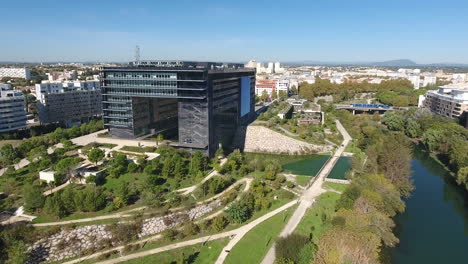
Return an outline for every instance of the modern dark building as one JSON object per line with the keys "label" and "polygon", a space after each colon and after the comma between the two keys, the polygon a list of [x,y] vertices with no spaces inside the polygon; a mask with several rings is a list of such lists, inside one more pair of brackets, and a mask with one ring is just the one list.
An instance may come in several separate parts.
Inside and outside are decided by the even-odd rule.
{"label": "modern dark building", "polygon": [[196,150],[201,150],[211,157],[219,147],[228,147],[231,143],[238,126],[247,124],[255,117],[254,106],[255,69],[244,68],[243,64],[228,64],[209,62],[170,61],[138,61],[125,66],[113,67],[103,67],[101,73],[101,83],[103,106],[103,117],[105,126],[109,129],[109,136],[124,138],[137,138],[164,133],[165,137],[173,138],[176,146]]}

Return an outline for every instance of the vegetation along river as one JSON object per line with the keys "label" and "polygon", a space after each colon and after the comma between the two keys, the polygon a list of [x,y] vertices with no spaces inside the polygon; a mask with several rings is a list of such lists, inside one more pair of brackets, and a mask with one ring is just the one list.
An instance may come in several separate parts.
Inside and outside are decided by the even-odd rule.
{"label": "vegetation along river", "polygon": [[456,184],[448,175],[448,171],[425,153],[416,148],[412,162],[412,178],[414,182],[415,189],[406,201],[406,211],[395,218],[397,226],[395,232],[400,241],[398,246],[390,250],[391,263],[397,264],[468,263],[468,193]]}

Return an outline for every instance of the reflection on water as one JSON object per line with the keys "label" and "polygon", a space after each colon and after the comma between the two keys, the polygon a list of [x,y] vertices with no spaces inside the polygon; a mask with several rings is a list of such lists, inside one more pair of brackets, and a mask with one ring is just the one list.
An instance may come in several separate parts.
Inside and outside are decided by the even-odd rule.
{"label": "reflection on water", "polygon": [[468,198],[467,191],[458,186],[443,167],[423,152],[416,148],[412,165],[412,175],[415,187],[411,197],[406,202],[407,207],[405,212],[395,218],[397,225],[395,232],[400,239],[400,244],[395,248],[391,250],[391,263],[404,264],[422,263],[426,264],[437,263],[468,263]]}

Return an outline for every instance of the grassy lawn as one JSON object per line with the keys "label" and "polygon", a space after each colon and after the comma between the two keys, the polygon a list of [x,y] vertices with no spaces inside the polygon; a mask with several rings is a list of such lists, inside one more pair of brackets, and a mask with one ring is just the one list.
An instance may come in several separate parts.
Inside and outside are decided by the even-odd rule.
{"label": "grassy lawn", "polygon": [[14,147],[18,147],[22,142],[22,140],[0,140],[0,147],[4,146],[5,145],[10,144]]}
{"label": "grassy lawn", "polygon": [[330,220],[333,216],[336,202],[339,198],[340,194],[335,193],[331,192],[326,192],[320,196],[316,202],[307,211],[295,230],[294,233],[303,235],[309,237],[310,234],[312,234],[312,240],[316,245],[320,236],[329,226],[331,221]]}
{"label": "grassy lawn", "polygon": [[246,152],[245,155],[246,160],[253,160],[251,159],[257,158],[263,160],[275,160],[279,162],[282,165],[299,161],[307,160],[317,158],[323,157],[325,155],[290,155],[278,154],[256,153]]}
{"label": "grassy lawn", "polygon": [[146,264],[161,263],[159,264],[179,263],[178,261],[183,257],[188,260],[188,263],[197,264],[211,264],[215,262],[221,251],[224,246],[228,243],[228,239],[219,239],[221,240],[209,241],[205,245],[201,244],[175,249],[168,251],[128,261],[121,263],[132,264]]}
{"label": "grassy lawn", "polygon": [[153,152],[157,149],[154,147],[146,147],[128,146],[124,146],[119,150],[125,151],[141,153],[148,152]]}
{"label": "grassy lawn", "polygon": [[341,192],[343,192],[348,186],[347,184],[343,184],[331,182],[325,182],[324,185],[324,187],[327,187],[335,190]]}
{"label": "grassy lawn", "polygon": [[307,184],[312,177],[310,176],[296,175],[296,183],[303,186],[307,185]]}
{"label": "grassy lawn", "polygon": [[267,252],[272,245],[292,214],[296,207],[294,206],[272,217],[255,227],[244,236],[231,251],[225,261],[225,263],[231,263],[235,264],[240,263],[260,263]]}

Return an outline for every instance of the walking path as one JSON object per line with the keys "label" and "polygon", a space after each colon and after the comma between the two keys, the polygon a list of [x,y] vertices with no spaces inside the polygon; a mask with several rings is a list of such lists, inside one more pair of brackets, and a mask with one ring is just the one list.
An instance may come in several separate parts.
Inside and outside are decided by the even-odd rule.
{"label": "walking path", "polygon": [[[185,241],[149,250],[119,257],[119,258],[112,259],[100,262],[97,264],[112,264],[130,260],[143,257],[178,248],[197,244],[222,238],[227,237],[234,235],[234,237],[223,250],[216,263],[222,263],[227,255],[226,249],[230,249],[230,244],[236,244],[237,242],[233,243],[231,242],[240,240],[246,233],[259,224],[270,218],[275,215],[293,206],[297,203],[297,200],[294,200],[260,217],[248,224],[241,227],[237,229],[221,233],[208,236],[201,237],[196,239]],[[78,260],[74,260],[63,264],[69,264],[78,263]],[[101,252],[96,254],[96,257],[103,253]],[[115,250],[115,248],[111,250]],[[89,257],[85,259],[89,259]]]}
{"label": "walking path", "polygon": [[[124,211],[118,213],[106,215],[87,218],[79,219],[54,222],[41,223],[33,224],[33,226],[38,227],[52,226],[72,224],[89,222],[101,220],[106,220],[110,219],[123,218],[133,217],[135,214],[128,214],[131,212],[143,210],[147,208],[147,206],[144,206],[136,208],[130,210]],[[200,204],[210,202],[220,197],[242,183],[246,182],[249,187],[252,180],[253,179],[247,178],[243,178],[233,184],[222,192],[205,200],[197,202],[196,204]],[[178,210],[183,208],[175,208],[172,210]],[[248,186],[243,190],[248,190]]]}
{"label": "walking path", "polygon": [[[326,191],[321,187],[324,181],[333,168],[343,152],[346,147],[351,140],[350,136],[338,120],[336,120],[336,124],[338,129],[342,135],[344,139],[342,144],[336,151],[321,170],[310,187],[304,191],[300,199],[300,204],[279,236],[284,237],[290,235],[295,229],[302,219],[306,212],[309,207],[315,202],[315,198]],[[261,263],[262,264],[270,264],[274,263],[275,259],[275,246],[274,243]]]}
{"label": "walking path", "polygon": [[[213,170],[199,183],[192,186],[176,190],[176,192],[181,192],[182,195],[187,195],[193,192],[196,188],[204,183],[213,177],[220,174],[215,170]],[[220,166],[223,166],[227,161],[227,159],[225,158],[220,161]]]}

